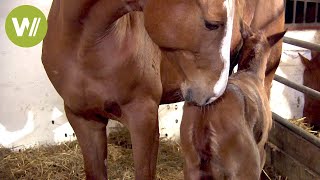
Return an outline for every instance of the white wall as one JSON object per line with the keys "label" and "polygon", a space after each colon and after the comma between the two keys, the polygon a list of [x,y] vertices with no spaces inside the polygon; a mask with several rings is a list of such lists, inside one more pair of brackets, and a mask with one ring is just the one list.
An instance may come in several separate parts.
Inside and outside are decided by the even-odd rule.
{"label": "white wall", "polygon": [[[47,14],[51,5],[52,0],[2,0],[0,7],[0,69],[0,123],[0,144],[7,146],[31,145],[39,142],[44,143],[57,142],[59,136],[63,136],[59,139],[70,139],[72,132],[66,123],[66,119],[63,113],[63,101],[57,94],[47,77],[41,62],[41,53],[42,43],[32,48],[21,48],[13,44],[6,36],[4,24],[7,16],[11,10],[20,5],[29,4],[37,7]],[[66,128],[62,132],[56,133],[61,129],[60,125]],[[55,124],[51,124],[51,120],[55,120]],[[66,132],[68,137],[64,137]]]}

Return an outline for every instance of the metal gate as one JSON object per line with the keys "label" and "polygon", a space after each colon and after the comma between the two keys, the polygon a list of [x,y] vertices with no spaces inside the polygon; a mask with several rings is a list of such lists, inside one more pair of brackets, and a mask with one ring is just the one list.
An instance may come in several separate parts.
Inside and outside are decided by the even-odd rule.
{"label": "metal gate", "polygon": [[[273,112],[272,116],[274,121],[273,127],[269,135],[269,140],[267,144],[267,160],[265,163],[273,167],[284,176],[291,180],[299,180],[320,179],[320,139],[306,132]],[[296,83],[290,81],[276,74],[274,80],[303,93],[320,101],[320,92]],[[293,45],[320,52],[320,45],[291,38],[285,37],[283,42]]]}
{"label": "metal gate", "polygon": [[320,0],[285,0],[285,19],[286,27],[290,29],[319,29],[320,27]]}

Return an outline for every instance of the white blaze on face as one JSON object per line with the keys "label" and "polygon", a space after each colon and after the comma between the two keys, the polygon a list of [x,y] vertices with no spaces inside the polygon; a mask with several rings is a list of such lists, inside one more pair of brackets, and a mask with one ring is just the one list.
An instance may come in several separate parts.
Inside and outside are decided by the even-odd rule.
{"label": "white blaze on face", "polygon": [[226,8],[227,14],[227,19],[225,36],[222,41],[222,43],[220,49],[220,53],[222,61],[223,61],[224,67],[221,72],[220,76],[217,82],[213,88],[213,91],[216,97],[213,97],[210,101],[212,102],[222,95],[226,88],[228,80],[229,75],[230,57],[231,42],[233,25],[234,13],[234,4],[233,0],[225,0],[224,5],[225,10]]}

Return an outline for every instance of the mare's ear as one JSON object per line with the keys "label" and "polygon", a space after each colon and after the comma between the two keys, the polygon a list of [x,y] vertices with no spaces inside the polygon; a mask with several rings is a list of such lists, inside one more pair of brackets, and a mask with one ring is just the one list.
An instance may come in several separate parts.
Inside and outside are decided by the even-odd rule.
{"label": "mare's ear", "polygon": [[300,59],[303,65],[307,68],[309,68],[311,66],[311,62],[305,57],[299,53],[298,53],[300,57]]}
{"label": "mare's ear", "polygon": [[285,31],[278,33],[272,35],[267,37],[268,42],[270,46],[271,47],[277,43],[280,39],[282,39],[287,31],[286,29]]}
{"label": "mare's ear", "polygon": [[243,39],[246,39],[252,36],[253,34],[250,27],[241,19],[240,20],[240,32]]}

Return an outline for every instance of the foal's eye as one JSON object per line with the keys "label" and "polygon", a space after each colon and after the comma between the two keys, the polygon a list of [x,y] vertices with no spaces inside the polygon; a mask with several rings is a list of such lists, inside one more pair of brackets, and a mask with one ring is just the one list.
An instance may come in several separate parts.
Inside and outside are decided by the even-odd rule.
{"label": "foal's eye", "polygon": [[219,28],[221,27],[219,26],[223,25],[217,22],[208,22],[206,19],[205,21],[205,27],[209,30],[217,30]]}

